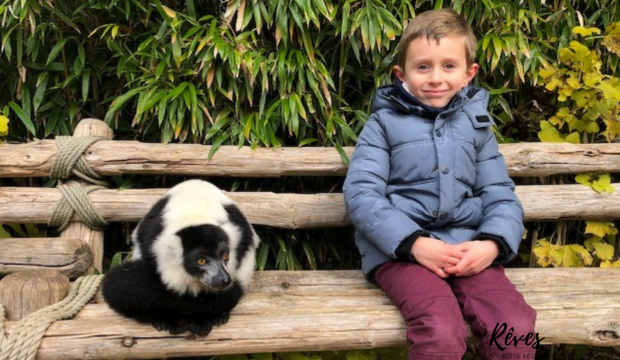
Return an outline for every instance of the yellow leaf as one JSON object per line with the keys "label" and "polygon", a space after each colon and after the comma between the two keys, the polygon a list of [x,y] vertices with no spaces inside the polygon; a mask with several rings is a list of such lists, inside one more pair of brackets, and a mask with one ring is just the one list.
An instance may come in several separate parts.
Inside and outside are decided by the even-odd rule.
{"label": "yellow leaf", "polygon": [[571,259],[571,264],[575,264],[574,266],[588,266],[592,264],[593,259],[591,255],[583,246],[574,244],[572,245],[568,245],[564,246],[568,250],[574,254],[579,260],[576,264],[572,258]]}
{"label": "yellow leaf", "polygon": [[575,55],[574,52],[567,48],[561,48],[559,52],[559,57],[561,61],[565,63],[575,59]]}
{"label": "yellow leaf", "polygon": [[611,53],[612,52],[616,54],[620,54],[620,21],[612,24],[606,28],[607,35],[604,38],[603,43]]}
{"label": "yellow leaf", "polygon": [[605,99],[612,99],[618,101],[620,101],[620,87],[616,86],[615,86],[611,83],[607,81],[603,81],[595,88],[598,88],[602,93]]}
{"label": "yellow leaf", "polygon": [[587,174],[578,174],[575,179],[577,183],[588,186],[591,186],[591,175]]}
{"label": "yellow leaf", "polygon": [[550,91],[554,91],[557,88],[563,85],[563,82],[559,79],[556,77],[554,77],[546,84],[545,88]]}
{"label": "yellow leaf", "polygon": [[546,67],[540,70],[539,71],[539,75],[546,79],[546,78],[550,77],[554,75],[558,72],[558,69],[549,67],[549,68]]}
{"label": "yellow leaf", "polygon": [[586,225],[585,234],[592,234],[597,236],[601,238],[605,237],[607,235],[614,235],[618,233],[618,229],[616,229],[614,223],[612,222],[587,221],[586,221]]}
{"label": "yellow leaf", "polygon": [[607,141],[611,142],[611,141],[616,139],[620,134],[620,123],[615,121],[603,120],[606,125],[606,129],[603,134],[604,134],[607,140]]}
{"label": "yellow leaf", "polygon": [[574,144],[580,144],[580,134],[576,132],[574,132],[565,137],[566,142],[568,142]]}
{"label": "yellow leaf", "polygon": [[601,34],[601,30],[595,27],[587,28],[586,28],[582,26],[578,26],[578,27],[573,28],[573,33],[580,35],[584,37],[590,36],[593,34]]}
{"label": "yellow leaf", "polygon": [[567,248],[563,250],[563,255],[561,263],[561,267],[582,267],[583,263],[580,258],[572,249]]}
{"label": "yellow leaf", "polygon": [[176,12],[168,7],[164,5],[162,5],[162,7],[163,9],[170,18],[176,18]]}
{"label": "yellow leaf", "polygon": [[600,127],[599,126],[596,122],[593,121],[588,123],[585,130],[589,133],[597,133],[600,131]]}
{"label": "yellow leaf", "polygon": [[554,247],[550,249],[549,253],[552,259],[553,259],[553,263],[554,267],[563,267],[563,263],[565,262],[566,250],[566,248],[561,246],[554,246]]}
{"label": "yellow leaf", "polygon": [[572,76],[570,76],[566,81],[566,82],[571,88],[576,89],[580,89],[581,87],[581,85],[579,79]]}
{"label": "yellow leaf", "polygon": [[9,118],[5,116],[1,115],[0,116],[0,136],[4,136],[8,135],[8,128]]}
{"label": "yellow leaf", "polygon": [[552,245],[547,241],[542,239],[538,240],[532,251],[536,257],[537,261],[537,264],[543,267],[547,267],[552,264],[552,260],[550,256],[550,252]]}
{"label": "yellow leaf", "polygon": [[612,263],[612,262],[607,260],[607,261],[602,262],[600,265],[601,268],[620,268],[620,260],[616,260],[616,261]]}
{"label": "yellow leaf", "polygon": [[539,139],[543,142],[564,142],[560,135],[559,131],[548,121],[541,121],[540,126],[542,130],[538,134]]}
{"label": "yellow leaf", "polygon": [[606,243],[600,242],[601,243],[596,243],[593,245],[596,251],[596,255],[599,259],[604,260],[611,260],[613,257],[615,249],[612,245]]}
{"label": "yellow leaf", "polygon": [[592,188],[599,193],[602,192],[612,193],[614,191],[614,187],[611,184],[611,178],[609,174],[605,174],[600,176],[598,180],[592,182]]}
{"label": "yellow leaf", "polygon": [[594,244],[597,243],[604,241],[599,237],[595,236],[591,236],[593,237],[588,238],[584,243],[585,248],[589,251],[594,251]]}

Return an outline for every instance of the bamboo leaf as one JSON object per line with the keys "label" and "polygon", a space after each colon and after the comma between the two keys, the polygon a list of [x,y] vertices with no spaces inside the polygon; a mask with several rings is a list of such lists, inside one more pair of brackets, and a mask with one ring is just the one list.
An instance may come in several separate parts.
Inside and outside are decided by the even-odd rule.
{"label": "bamboo leaf", "polygon": [[90,70],[86,70],[83,74],[82,79],[82,98],[84,103],[87,101],[90,88],[90,78],[91,72]]}
{"label": "bamboo leaf", "polygon": [[303,240],[302,243],[303,249],[304,247],[304,252],[309,263],[310,267],[313,271],[317,269],[317,264],[313,249],[311,245],[307,240]]}
{"label": "bamboo leaf", "polygon": [[36,89],[33,100],[33,109],[36,114],[44,98],[47,89],[47,85],[49,80],[49,72],[43,72],[39,77],[36,84]]}
{"label": "bamboo leaf", "polygon": [[30,117],[17,103],[13,102],[9,102],[9,106],[15,113],[17,115],[28,130],[32,134],[36,137],[36,128],[32,121]]}
{"label": "bamboo leaf", "polygon": [[70,38],[64,38],[60,40],[59,40],[55,46],[52,49],[50,53],[46,62],[46,65],[49,65],[51,61],[53,61],[63,49],[65,44],[68,40]]}

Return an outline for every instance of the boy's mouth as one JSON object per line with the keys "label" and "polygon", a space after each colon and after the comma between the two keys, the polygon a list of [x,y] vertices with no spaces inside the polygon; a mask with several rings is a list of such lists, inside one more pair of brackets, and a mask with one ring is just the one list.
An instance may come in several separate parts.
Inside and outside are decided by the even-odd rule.
{"label": "boy's mouth", "polygon": [[448,91],[444,90],[428,90],[430,91],[425,91],[426,94],[432,97],[438,97],[443,95]]}

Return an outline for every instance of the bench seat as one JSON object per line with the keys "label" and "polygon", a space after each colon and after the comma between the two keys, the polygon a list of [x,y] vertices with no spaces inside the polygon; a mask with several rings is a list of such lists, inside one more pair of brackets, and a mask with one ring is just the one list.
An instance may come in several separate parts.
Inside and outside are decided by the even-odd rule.
{"label": "bench seat", "polygon": [[[56,322],[47,330],[37,356],[37,360],[68,359],[137,359],[312,350],[336,350],[402,346],[406,344],[406,327],[399,312],[376,285],[368,283],[359,270],[341,270],[337,271],[271,271],[257,272],[250,291],[234,310],[228,323],[215,329],[206,337],[196,337],[187,333],[173,335],[116,315],[104,302],[100,293],[71,320]],[[549,269],[507,269],[507,275],[538,313],[537,330],[543,344],[560,343],[602,346],[620,346],[620,271],[616,269],[587,268]],[[13,324],[9,322],[6,326],[10,333]],[[470,332],[470,341],[475,341]]]}

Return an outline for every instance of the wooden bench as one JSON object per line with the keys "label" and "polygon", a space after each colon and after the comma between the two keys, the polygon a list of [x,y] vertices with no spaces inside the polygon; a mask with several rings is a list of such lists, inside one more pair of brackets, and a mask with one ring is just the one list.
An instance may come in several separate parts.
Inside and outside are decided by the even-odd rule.
{"label": "wooden bench", "polygon": [[[46,332],[36,359],[141,359],[208,355],[315,350],[365,349],[406,345],[406,326],[398,311],[377,286],[367,283],[359,269],[333,271],[257,271],[250,291],[234,311],[229,322],[203,338],[186,334],[172,335],[118,316],[104,302],[100,293],[72,319],[55,322]],[[345,176],[346,168],[335,148],[301,148],[251,149],[224,146],[209,160],[210,146],[181,144],[149,144],[132,141],[100,141],[89,147],[83,156],[94,171],[103,176],[134,174],[182,175],[200,177],[227,176],[242,177]],[[525,268],[507,270],[508,276],[538,313],[537,330],[545,344],[557,343],[620,346],[620,273],[617,269],[583,268],[575,269]],[[57,268],[72,278],[102,267],[102,233],[89,230],[81,229],[54,239],[0,239],[0,275],[38,268]],[[303,194],[278,194],[270,192],[233,192],[229,194],[253,224],[291,229],[349,226],[341,193]],[[585,145],[521,143],[500,146],[512,177],[532,177],[595,171],[620,172],[620,144]],[[614,184],[616,192],[601,195],[582,185],[518,185],[516,192],[523,203],[527,222],[563,219],[620,219],[620,184]],[[62,194],[56,188],[0,187],[0,224],[46,223]],[[47,177],[58,152],[55,140],[40,140],[27,144],[0,144],[0,178]],[[137,222],[166,189],[106,189],[92,192],[90,197],[96,208],[108,222]],[[91,120],[81,122],[80,127],[96,127],[99,122]],[[15,326],[15,321],[6,321],[8,334]],[[354,148],[345,148],[350,157]]]}

